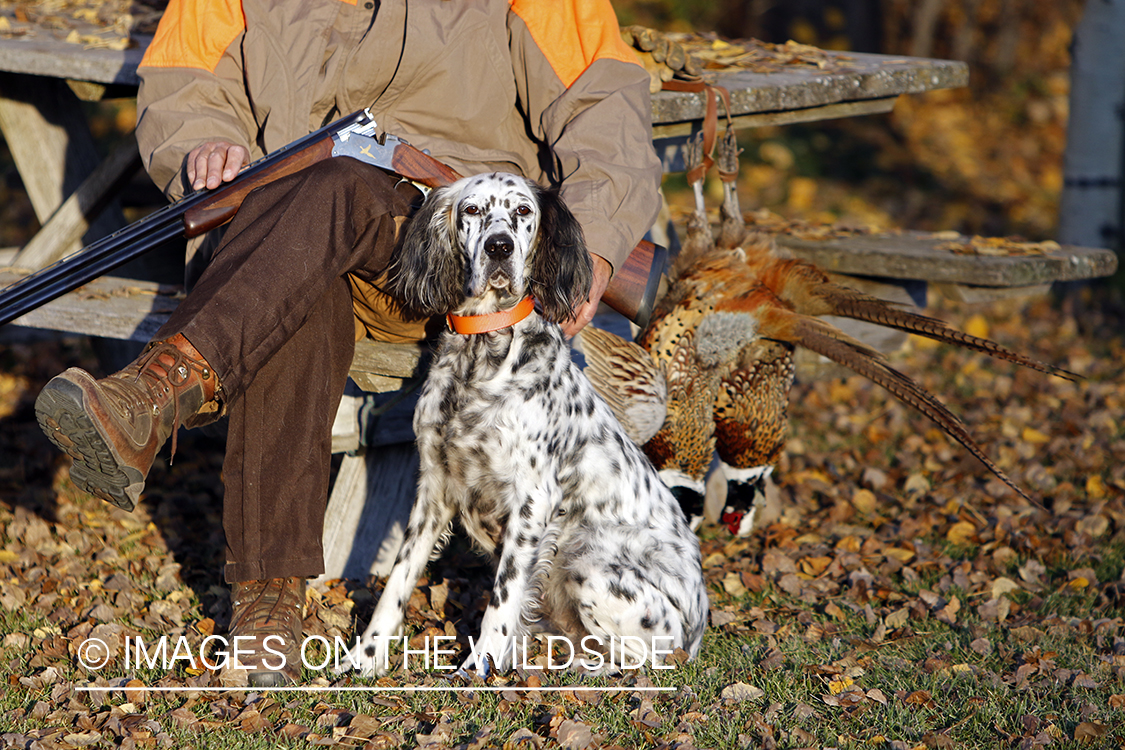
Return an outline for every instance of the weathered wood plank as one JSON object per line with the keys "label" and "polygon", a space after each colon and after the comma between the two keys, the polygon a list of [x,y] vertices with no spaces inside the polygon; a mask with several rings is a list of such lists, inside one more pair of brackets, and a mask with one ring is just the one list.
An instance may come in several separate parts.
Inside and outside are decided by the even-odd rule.
{"label": "weathered wood plank", "polygon": [[[817,108],[844,102],[892,98],[901,94],[964,86],[968,84],[968,67],[961,62],[870,54],[825,52],[835,62],[829,70],[796,67],[779,73],[756,73],[745,69],[706,74],[708,80],[730,89],[734,116],[758,113],[805,111],[805,116],[814,119],[841,116],[828,109],[818,116]],[[0,39],[0,69],[37,75],[134,87],[139,83],[136,68],[151,37],[137,37],[138,46],[127,50],[91,49],[41,35],[29,38]],[[705,111],[705,97],[699,93],[662,91],[653,95],[653,124],[658,125],[701,120]],[[740,127],[756,126],[753,120],[740,120]]]}
{"label": "weathered wood plank", "polygon": [[151,38],[143,37],[136,39],[140,44],[136,47],[123,50],[114,50],[106,48],[90,48],[44,36],[35,36],[6,39],[0,39],[0,70],[16,72],[61,79],[70,79],[108,84],[115,84],[134,88],[140,85],[136,70]]}
{"label": "weathered wood plank", "polygon": [[790,249],[797,255],[815,263],[826,271],[863,276],[922,280],[939,283],[952,283],[986,287],[1028,287],[1058,281],[1071,281],[1108,276],[1116,270],[1117,260],[1113,252],[1105,249],[1063,246],[1059,251],[1040,255],[994,256],[955,253],[939,247],[948,241],[922,233],[905,232],[900,234],[876,234],[812,240],[780,234],[776,237],[779,244]]}
{"label": "weathered wood plank", "polygon": [[[747,70],[733,70],[705,76],[709,82],[721,84],[731,92],[732,115],[767,112],[797,111],[843,102],[893,97],[906,93],[919,93],[936,89],[962,87],[968,84],[968,66],[962,62],[870,54],[825,52],[830,57],[842,58],[842,62],[828,71],[810,68],[800,68],[774,73],[758,73]],[[700,120],[705,116],[706,98],[702,93],[660,91],[653,95],[653,123],[660,124]]]}
{"label": "weathered wood plank", "polygon": [[357,455],[344,457],[326,508],[323,538],[325,573],[313,581],[313,585],[340,578],[364,580],[369,575],[384,576],[388,574],[399,549],[414,498],[419,457],[412,442],[369,449]]}

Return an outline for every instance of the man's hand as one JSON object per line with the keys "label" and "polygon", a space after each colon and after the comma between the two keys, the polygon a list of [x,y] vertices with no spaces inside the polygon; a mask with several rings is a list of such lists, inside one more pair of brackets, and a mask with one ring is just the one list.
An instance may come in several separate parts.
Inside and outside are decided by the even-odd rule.
{"label": "man's hand", "polygon": [[593,267],[593,276],[588,300],[577,308],[575,318],[562,324],[562,328],[565,335],[569,338],[574,336],[591,321],[597,310],[599,302],[609,283],[612,273],[612,266],[602,256],[590,253]]}
{"label": "man's hand", "polygon": [[222,183],[233,180],[241,168],[249,164],[249,153],[245,147],[224,141],[205,142],[188,153],[186,161],[186,176],[193,189],[197,190],[203,188],[214,189]]}

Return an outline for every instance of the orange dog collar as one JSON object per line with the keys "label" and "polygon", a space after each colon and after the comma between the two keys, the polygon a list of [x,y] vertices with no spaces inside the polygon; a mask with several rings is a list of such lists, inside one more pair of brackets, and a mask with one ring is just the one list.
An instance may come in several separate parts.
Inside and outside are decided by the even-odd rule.
{"label": "orange dog collar", "polygon": [[509,327],[528,317],[534,309],[534,299],[530,296],[526,296],[519,304],[508,310],[473,316],[459,316],[451,313],[447,315],[447,322],[451,330],[461,334],[476,334],[485,333]]}

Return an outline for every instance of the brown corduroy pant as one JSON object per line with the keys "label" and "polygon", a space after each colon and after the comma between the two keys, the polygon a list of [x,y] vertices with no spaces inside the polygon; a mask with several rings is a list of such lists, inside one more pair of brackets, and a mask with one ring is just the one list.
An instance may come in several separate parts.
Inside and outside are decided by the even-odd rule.
{"label": "brown corduroy pant", "polygon": [[395,190],[395,181],[382,171],[349,158],[333,158],[259,189],[248,195],[217,251],[189,294],[156,336],[160,340],[180,332],[197,348],[220,378],[229,421],[223,478],[225,488],[223,518],[227,549],[226,580],[233,582],[292,576],[313,577],[323,572],[322,533],[330,473],[331,429],[353,357],[356,328],[349,278],[374,283],[391,258],[397,227],[412,210],[408,199]]}

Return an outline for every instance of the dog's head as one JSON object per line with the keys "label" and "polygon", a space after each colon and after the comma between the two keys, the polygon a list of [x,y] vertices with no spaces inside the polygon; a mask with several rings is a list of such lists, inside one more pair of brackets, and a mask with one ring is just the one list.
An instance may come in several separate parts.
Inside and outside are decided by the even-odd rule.
{"label": "dog's head", "polygon": [[409,317],[424,317],[458,311],[464,314],[478,314],[508,307],[529,293],[537,299],[543,317],[556,322],[573,317],[575,305],[587,298],[593,272],[580,225],[555,191],[547,191],[519,175],[495,173],[466,178],[433,191],[413,218],[388,271],[388,291]]}

